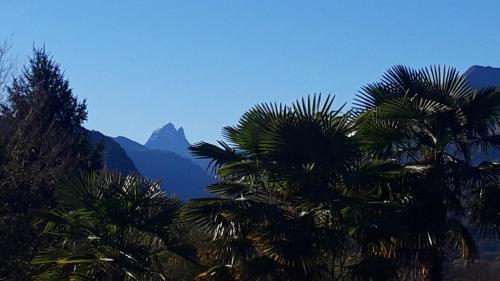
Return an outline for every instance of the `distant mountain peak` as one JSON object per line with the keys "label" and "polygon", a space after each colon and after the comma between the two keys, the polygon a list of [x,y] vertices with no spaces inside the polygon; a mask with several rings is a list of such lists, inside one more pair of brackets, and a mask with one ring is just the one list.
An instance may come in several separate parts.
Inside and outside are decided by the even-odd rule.
{"label": "distant mountain peak", "polygon": [[153,135],[168,134],[173,134],[177,133],[185,137],[184,133],[184,129],[181,127],[180,126],[177,130],[175,126],[175,125],[169,122],[170,123],[168,123],[162,127],[155,130],[152,134],[153,137]]}
{"label": "distant mountain peak", "polygon": [[161,128],[171,128],[175,129],[175,125],[172,123],[170,122],[168,123]]}
{"label": "distant mountain peak", "polygon": [[188,151],[190,144],[186,138],[184,130],[182,127],[176,128],[175,125],[170,122],[160,128],[155,130],[151,135],[145,144],[145,146],[149,148],[172,152],[186,158],[190,158]]}
{"label": "distant mountain peak", "polygon": [[179,134],[185,137],[185,135],[183,127],[179,127],[177,131]]}

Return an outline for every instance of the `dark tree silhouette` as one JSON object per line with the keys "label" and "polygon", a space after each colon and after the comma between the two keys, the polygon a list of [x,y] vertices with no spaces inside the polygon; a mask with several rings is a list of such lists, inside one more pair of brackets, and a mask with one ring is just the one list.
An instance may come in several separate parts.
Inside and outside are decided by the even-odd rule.
{"label": "dark tree silhouette", "polygon": [[58,177],[76,175],[81,171],[95,169],[100,167],[99,153],[89,143],[87,134],[82,125],[86,118],[86,107],[84,102],[78,102],[58,65],[53,60],[44,49],[35,49],[29,63],[7,89],[6,99],[1,106],[0,126],[2,150],[3,154],[1,166],[2,176],[0,183],[0,278],[22,280],[30,277],[30,262],[37,249],[42,243],[38,235],[40,226],[33,215],[42,208],[53,208],[55,204],[53,190],[55,181]]}
{"label": "dark tree silhouette", "polygon": [[[390,280],[395,274],[392,264],[382,257],[364,260],[355,254],[346,262],[348,256],[357,249],[357,238],[348,233],[359,228],[360,224],[351,214],[361,207],[372,212],[378,205],[365,199],[378,185],[382,177],[371,176],[380,174],[387,163],[362,159],[349,115],[332,109],[332,96],[323,101],[319,95],[298,101],[292,105],[265,104],[256,106],[242,116],[237,126],[224,128],[224,132],[228,143],[220,142],[218,146],[206,143],[199,143],[190,148],[196,156],[211,160],[221,180],[208,188],[216,197],[191,200],[187,205],[186,218],[210,234],[214,239],[200,249],[202,260],[212,267],[198,276],[204,280],[339,280],[340,276],[359,278],[363,280]],[[376,274],[380,279],[368,279],[374,277],[373,271],[361,273],[362,265],[368,265],[368,261],[375,261],[386,266],[385,272]]]}
{"label": "dark tree silhouette", "polygon": [[390,68],[380,82],[365,86],[358,97],[358,116],[356,122],[357,134],[362,141],[365,153],[386,159],[393,159],[405,172],[400,175],[399,181],[391,183],[388,187],[388,200],[404,205],[402,212],[392,225],[401,232],[389,231],[383,247],[373,245],[377,251],[401,263],[407,260],[407,268],[412,269],[414,274],[426,280],[439,281],[443,279],[446,264],[452,258],[460,258],[466,261],[474,259],[477,253],[475,243],[464,222],[476,227],[482,234],[492,231],[499,234],[500,211],[499,204],[500,194],[498,165],[490,162],[477,163],[472,160],[476,154],[485,153],[500,145],[496,131],[500,123],[500,93],[491,88],[472,90],[465,77],[452,68],[431,67],[417,70],[401,66]]}
{"label": "dark tree silhouette", "polygon": [[90,173],[59,183],[56,192],[60,205],[58,211],[47,211],[42,214],[48,221],[44,231],[45,235],[54,238],[55,243],[40,252],[33,262],[41,267],[41,272],[36,278],[40,280],[167,280],[186,280],[193,275],[191,262],[196,263],[196,249],[185,242],[187,237],[179,218],[182,202],[165,194],[158,183],[151,182],[140,177],[108,173]]}

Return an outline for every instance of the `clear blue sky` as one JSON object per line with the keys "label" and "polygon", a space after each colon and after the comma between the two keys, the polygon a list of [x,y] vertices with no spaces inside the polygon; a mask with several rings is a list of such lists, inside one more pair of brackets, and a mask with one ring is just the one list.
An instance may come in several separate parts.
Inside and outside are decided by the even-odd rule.
{"label": "clear blue sky", "polygon": [[33,45],[46,47],[62,65],[77,96],[87,99],[89,115],[87,126],[112,136],[124,135],[143,143],[154,129],[168,122],[183,126],[190,141],[219,139],[222,126],[235,124],[241,114],[254,104],[267,101],[288,102],[312,93],[331,93],[337,96],[337,105],[351,101],[361,85],[377,80],[388,66],[402,64],[417,67],[438,64],[452,65],[463,71],[473,64],[500,66],[500,1],[421,0],[365,1],[165,1],[89,1],[40,1],[2,0],[0,4],[0,39],[11,39],[20,65],[25,62]]}

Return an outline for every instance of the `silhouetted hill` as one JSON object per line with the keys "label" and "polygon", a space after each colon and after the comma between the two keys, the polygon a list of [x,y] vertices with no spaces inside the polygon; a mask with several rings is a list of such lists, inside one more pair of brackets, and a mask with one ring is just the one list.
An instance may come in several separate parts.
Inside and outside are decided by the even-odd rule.
{"label": "silhouetted hill", "polygon": [[467,70],[464,74],[467,78],[472,87],[477,88],[488,87],[492,86],[493,87],[500,87],[500,68],[496,68],[489,66],[482,66],[474,65]]}
{"label": "silhouetted hill", "polygon": [[127,152],[133,150],[147,150],[148,148],[143,145],[136,142],[127,138],[122,136],[119,136],[114,138],[114,140]]}
{"label": "silhouetted hill", "polygon": [[113,140],[119,143],[133,161],[140,173],[144,176],[153,180],[161,180],[165,191],[170,194],[174,194],[182,199],[188,199],[198,197],[204,197],[208,195],[204,188],[215,180],[209,177],[199,166],[193,163],[190,159],[184,158],[173,152],[149,148],[127,138],[123,137],[118,137]]}
{"label": "silhouetted hill", "polygon": [[128,156],[124,149],[116,142],[110,137],[106,136],[101,133],[97,131],[89,131],[89,136],[90,140],[93,144],[98,145],[102,147],[102,152],[101,152],[103,160],[104,168],[108,170],[119,172],[125,174],[140,174],[133,162]]}
{"label": "silhouetted hill", "polygon": [[185,135],[183,127],[176,128],[172,123],[169,123],[164,126],[154,131],[149,138],[145,144],[145,146],[151,149],[155,149],[174,153],[180,156],[185,158],[190,159],[196,164],[200,166],[204,171],[207,171],[209,161],[202,159],[197,159],[192,156],[188,149],[191,144],[190,144]]}

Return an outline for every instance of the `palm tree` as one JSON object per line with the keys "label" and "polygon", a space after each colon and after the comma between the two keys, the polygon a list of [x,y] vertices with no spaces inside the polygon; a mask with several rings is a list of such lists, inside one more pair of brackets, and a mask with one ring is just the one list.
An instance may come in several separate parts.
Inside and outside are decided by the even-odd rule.
{"label": "palm tree", "polygon": [[464,260],[472,260],[477,253],[471,233],[464,223],[468,222],[482,233],[492,230],[498,231],[499,210],[500,189],[498,183],[498,165],[488,162],[479,163],[480,155],[499,145],[499,136],[494,134],[500,120],[500,94],[491,88],[476,90],[471,88],[465,78],[452,68],[433,67],[416,70],[400,66],[389,69],[380,82],[365,86],[357,97],[356,112],[356,133],[366,154],[374,157],[394,160],[405,172],[401,173],[398,181],[390,183],[388,201],[405,205],[396,221],[398,231],[391,233],[390,244],[376,250],[396,260],[405,260],[415,276],[422,276],[427,280],[442,280],[447,257],[458,257]]}
{"label": "palm tree", "polygon": [[52,246],[40,253],[32,262],[40,267],[41,273],[35,278],[39,280],[179,280],[182,276],[172,274],[176,266],[187,272],[183,273],[189,275],[190,268],[188,262],[194,261],[197,252],[183,241],[184,230],[179,222],[178,217],[182,205],[179,200],[165,195],[158,184],[150,182],[140,177],[105,173],[101,174],[94,173],[63,181],[57,188],[57,193],[61,206],[59,210],[46,212],[41,214],[48,222],[43,233],[53,239]]}
{"label": "palm tree", "polygon": [[[376,205],[375,187],[384,178],[383,171],[390,162],[365,160],[360,153],[358,140],[354,135],[349,113],[342,113],[342,109],[332,110],[333,99],[329,96],[323,103],[319,95],[295,102],[292,106],[273,104],[257,105],[242,116],[237,126],[224,128],[223,132],[228,143],[219,142],[219,146],[201,142],[191,147],[191,151],[198,157],[210,159],[220,181],[208,188],[215,197],[191,200],[186,207],[186,218],[209,233],[214,237],[201,252],[201,260],[210,268],[199,275],[200,279],[225,280],[323,280],[328,277],[332,280],[338,280],[350,271],[354,276],[366,281],[373,277],[373,271],[360,274],[363,265],[375,260],[376,256],[370,256],[370,260],[351,254],[358,251],[357,238],[347,232],[355,226],[351,216]],[[383,280],[388,280],[393,273],[392,267],[388,267]],[[366,202],[367,195],[372,195],[373,202]],[[379,265],[381,260],[387,265],[387,260],[380,256]]]}

